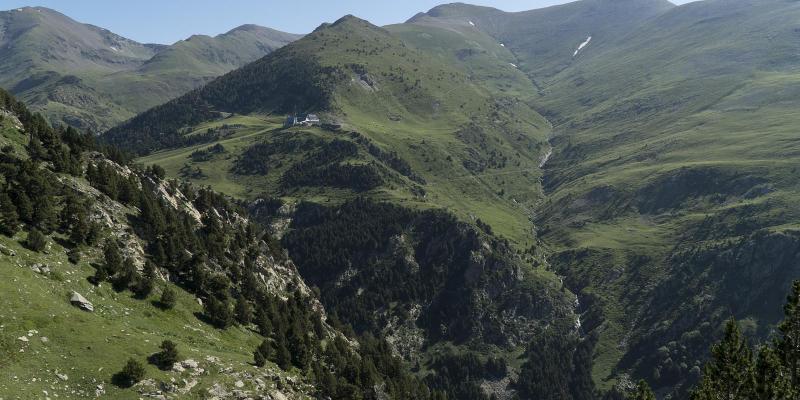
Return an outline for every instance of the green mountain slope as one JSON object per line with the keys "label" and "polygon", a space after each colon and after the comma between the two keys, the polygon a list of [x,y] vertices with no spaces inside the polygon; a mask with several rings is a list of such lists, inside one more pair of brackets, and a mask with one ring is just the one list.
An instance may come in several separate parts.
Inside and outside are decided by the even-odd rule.
{"label": "green mountain slope", "polygon": [[[169,173],[255,201],[252,209],[298,257],[304,277],[320,287],[324,303],[357,328],[381,332],[408,349],[420,342],[436,345],[421,351],[421,373],[440,370],[430,354],[465,339],[436,333],[429,321],[436,305],[469,297],[450,289],[464,285],[462,261],[443,262],[443,274],[459,274],[441,281],[424,243],[437,243],[422,220],[439,221],[431,212],[444,208],[493,237],[506,238],[518,257],[539,267],[521,269],[535,280],[520,284],[531,289],[562,275],[566,288],[578,295],[579,335],[567,335],[582,346],[549,343],[541,332],[529,336],[528,361],[561,345],[575,351],[563,370],[588,372],[600,389],[629,388],[632,381],[643,377],[668,398],[684,398],[688,386],[697,380],[710,343],[720,334],[725,320],[733,313],[754,341],[768,338],[780,316],[783,294],[798,275],[797,150],[795,129],[798,3],[791,1],[708,0],[676,7],[665,1],[635,0],[583,1],[518,14],[460,4],[440,6],[405,23],[380,29],[349,16],[181,98],[151,110],[110,132],[107,140],[146,155],[142,162],[163,164]],[[457,325],[444,317],[433,320],[446,332],[466,332],[469,352],[479,343],[510,347],[491,340],[493,323],[483,320],[482,309],[504,316],[500,297],[482,297],[487,303],[471,303],[457,314],[476,324]],[[523,377],[496,394],[535,398],[550,395],[541,388],[581,387],[579,382],[525,386],[525,382],[544,382],[534,361],[509,365]],[[293,112],[321,113],[325,127],[282,128],[283,116]],[[451,247],[473,252],[455,225],[445,236]],[[484,275],[472,293],[493,293],[499,280]],[[419,280],[430,285],[418,293],[399,283]],[[364,197],[389,202],[384,208],[362,203]],[[541,304],[561,304],[545,289]],[[365,229],[356,234],[342,230],[356,221]],[[568,320],[560,311],[538,319]],[[581,390],[563,396],[585,399]],[[394,300],[387,308],[376,296]]]}
{"label": "green mountain slope", "polygon": [[[511,54],[482,34],[472,55],[466,46],[460,65],[454,62],[460,55],[443,50],[452,43],[469,46],[466,40],[439,29],[409,30],[402,26],[379,28],[350,15],[190,93],[144,113],[109,131],[103,140],[146,155],[139,161],[163,166],[168,173],[253,201],[251,212],[282,236],[303,277],[319,287],[324,304],[341,320],[357,330],[385,336],[399,353],[404,355],[433,388],[442,388],[453,398],[485,398],[491,393],[505,398],[518,391],[511,377],[547,362],[522,355],[533,338],[554,336],[547,346],[563,345],[568,370],[584,356],[584,344],[575,334],[574,297],[562,288],[556,276],[546,269],[530,221],[530,209],[541,199],[539,164],[547,150],[548,123],[517,96],[533,87],[531,81],[509,63]],[[282,127],[286,115],[294,112],[320,114],[322,127]],[[460,356],[479,361],[468,379],[446,366],[460,363]],[[588,377],[580,371],[552,384],[563,389]],[[491,359],[509,368],[498,375],[488,374],[483,364]],[[414,42],[429,36],[442,46],[437,50]],[[592,391],[581,383],[580,395]],[[490,84],[481,77],[495,76]]]}
{"label": "green mountain slope", "polygon": [[[537,212],[540,235],[554,247],[550,261],[582,299],[584,329],[600,333],[594,370],[596,381],[609,383],[629,372],[648,379],[654,386],[682,395],[682,383],[695,380],[711,339],[720,333],[722,323],[731,313],[745,322],[748,335],[765,339],[779,319],[778,311],[792,279],[796,278],[797,185],[792,178],[797,160],[793,89],[796,84],[797,44],[794,20],[800,10],[794,1],[717,1],[709,0],[672,8],[637,22],[615,36],[613,42],[593,41],[569,62],[553,63],[572,55],[565,52],[537,63],[524,62],[534,52],[522,45],[512,45],[523,69],[541,89],[529,102],[554,123],[553,157],[547,162],[544,181],[549,198]],[[472,13],[419,17],[415,23],[446,27],[467,18],[499,40],[508,40],[516,28],[482,22],[481,18],[498,12],[467,8]],[[531,49],[550,35],[526,36]]]}
{"label": "green mountain slope", "polygon": [[531,76],[536,80],[548,77],[571,65],[577,59],[576,50],[591,36],[591,41],[578,54],[588,53],[590,48],[614,45],[618,39],[629,33],[644,21],[675,6],[666,0],[583,0],[551,7],[522,12],[508,13],[493,8],[457,3],[439,6],[426,13],[419,14],[409,20],[408,24],[451,28],[458,27],[482,31],[513,52],[517,59],[516,64],[526,71],[535,72]]}
{"label": "green mountain slope", "polygon": [[182,94],[213,78],[258,58],[298,38],[299,36],[250,25],[243,26],[216,37],[196,36],[169,46],[137,43],[97,27],[79,23],[53,10],[41,7],[28,7],[0,13],[0,86],[8,88],[36,109],[44,112],[50,121],[101,131],[123,121],[141,111]]}
{"label": "green mountain slope", "polygon": [[[337,137],[355,139],[363,149],[356,158],[378,161],[378,168],[386,171],[380,184],[369,187],[384,196],[422,205],[449,206],[467,218],[470,214],[491,223],[506,236],[524,246],[529,230],[525,208],[516,199],[532,204],[538,197],[538,163],[543,154],[548,125],[539,115],[510,95],[491,90],[471,77],[463,70],[449,65],[448,61],[411,47],[390,32],[352,17],[347,17],[258,61],[224,76],[196,91],[145,113],[110,131],[106,137],[110,142],[145,153],[167,147],[181,146],[205,139],[202,133],[227,125],[261,126],[265,133],[278,128],[283,116],[296,110],[321,113],[328,123],[340,125],[344,134],[316,129],[291,130],[276,136],[282,143],[309,135],[329,141]],[[164,157],[172,160],[164,165],[176,172],[182,167],[191,152],[201,148],[197,145],[149,158],[151,162]],[[271,124],[252,119],[240,119],[239,114],[266,114],[278,115]],[[237,150],[221,158],[229,172],[247,159],[234,160]],[[270,195],[285,195],[298,188],[294,187],[264,187]],[[230,181],[251,181],[253,174],[234,172],[227,175]],[[512,85],[523,85],[527,80],[507,66]],[[253,132],[234,129],[224,135],[228,141]],[[291,165],[284,163],[262,175],[280,174]],[[249,141],[257,140],[257,136],[247,136]]]}
{"label": "green mountain slope", "polygon": [[[92,134],[80,134],[73,129],[51,129],[40,114],[31,114],[25,106],[0,89],[0,250],[0,291],[6,301],[0,315],[0,394],[21,398],[54,397],[77,398],[109,396],[122,399],[156,396],[183,398],[234,397],[313,398],[325,397],[345,399],[360,395],[370,398],[443,398],[410,374],[385,341],[368,336],[359,337],[335,319],[329,319],[315,292],[307,286],[278,242],[245,217],[244,209],[219,193],[164,179],[163,170],[115,162],[96,150]],[[125,364],[139,367],[143,373],[126,372]],[[162,350],[177,347],[177,353]]]}

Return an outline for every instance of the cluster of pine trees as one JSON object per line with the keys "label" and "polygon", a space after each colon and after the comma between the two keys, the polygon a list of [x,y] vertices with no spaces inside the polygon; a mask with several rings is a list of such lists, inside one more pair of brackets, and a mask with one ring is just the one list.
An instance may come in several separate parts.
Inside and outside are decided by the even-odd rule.
{"label": "cluster of pine trees", "polygon": [[8,145],[0,149],[0,170],[2,177],[0,181],[0,233],[13,237],[23,226],[28,232],[27,246],[35,251],[45,250],[46,236],[56,231],[67,233],[74,246],[93,244],[99,236],[98,227],[89,222],[84,203],[75,196],[73,191],[61,183],[56,177],[56,173],[81,174],[81,154],[96,147],[91,135],[82,135],[72,128],[52,129],[41,115],[30,113],[23,103],[18,102],[5,91],[0,90],[0,106],[16,114],[29,138],[24,154],[17,154],[15,147]]}
{"label": "cluster of pine trees", "polygon": [[784,307],[784,319],[778,326],[775,338],[753,350],[734,319],[728,320],[722,340],[711,348],[711,358],[705,367],[701,381],[691,394],[691,400],[715,400],[720,399],[733,400],[760,399],[771,400],[800,398],[800,281],[795,281]]}
{"label": "cluster of pine trees", "polygon": [[[348,340],[324,322],[320,313],[315,311],[313,294],[294,290],[287,299],[280,299],[263,284],[259,269],[268,262],[283,262],[285,257],[279,244],[254,225],[238,217],[244,213],[238,205],[210,190],[164,181],[164,170],[156,166],[145,168],[131,164],[128,156],[111,148],[98,148],[90,135],[81,135],[71,128],[51,129],[38,114],[30,114],[24,106],[0,89],[0,106],[19,115],[30,140],[25,154],[15,154],[15,147],[7,146],[0,151],[0,224],[6,236],[13,236],[21,229],[28,230],[26,245],[35,251],[45,251],[51,232],[59,231],[69,238],[70,259],[77,263],[83,248],[102,245],[103,254],[90,281],[98,284],[107,281],[118,291],[130,290],[143,300],[153,293],[163,272],[171,281],[196,295],[204,304],[203,318],[221,330],[236,324],[257,328],[265,339],[254,353],[254,364],[263,365],[270,360],[281,368],[302,370],[317,383],[319,395],[337,399],[415,398],[420,399],[438,398],[396,358],[385,341],[369,336],[359,338],[347,327],[337,323],[336,329],[352,332]],[[118,239],[91,218],[92,199],[60,181],[61,174],[84,176],[91,185],[109,197],[138,211],[130,220],[135,232],[146,244],[146,256],[142,261],[125,254]],[[118,377],[121,383],[131,384],[143,378],[145,372],[140,362],[132,358]],[[175,343],[163,343],[161,351],[153,356],[151,362],[165,368],[178,357]],[[202,216],[199,222],[187,211],[165,201],[162,190],[173,196],[183,196]],[[167,286],[162,289],[158,304],[166,310],[176,306],[176,292]],[[104,150],[105,156],[87,156],[89,150]]]}
{"label": "cluster of pine trees", "polygon": [[350,135],[353,140],[363,146],[365,146],[368,152],[377,159],[383,162],[397,172],[415,182],[421,184],[425,184],[426,182],[424,178],[413,171],[409,163],[403,159],[394,151],[385,151],[376,145],[367,137],[357,132],[351,132]]}
{"label": "cluster of pine trees", "polygon": [[480,385],[483,380],[496,380],[505,377],[508,371],[508,367],[505,359],[501,358],[490,357],[485,359],[470,350],[462,354],[450,350],[435,356],[429,366],[437,372],[427,376],[425,380],[429,387],[440,390],[450,399],[475,400],[491,400]]}
{"label": "cluster of pine trees", "polygon": [[335,68],[321,66],[314,57],[293,54],[290,48],[282,48],[259,60],[219,78],[202,87],[135,117],[123,125],[110,130],[103,138],[111,144],[142,155],[156,150],[199,143],[209,139],[209,134],[184,135],[181,128],[221,117],[220,110],[245,114],[255,111],[266,111],[285,113],[301,110],[323,110],[329,107],[333,82],[342,78],[342,73]]}
{"label": "cluster of pine trees", "polygon": [[358,146],[352,142],[338,139],[330,142],[287,170],[282,177],[281,181],[282,187],[289,188],[301,186],[326,186],[344,188],[360,191],[370,190],[383,184],[383,179],[375,163],[365,164],[348,164],[342,162],[358,155]]}

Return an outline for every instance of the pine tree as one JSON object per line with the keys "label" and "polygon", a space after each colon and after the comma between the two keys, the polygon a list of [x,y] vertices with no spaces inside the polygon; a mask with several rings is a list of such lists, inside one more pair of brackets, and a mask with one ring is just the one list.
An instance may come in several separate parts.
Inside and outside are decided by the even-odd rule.
{"label": "pine tree", "polygon": [[218,329],[227,329],[233,322],[233,316],[228,299],[220,300],[214,297],[210,297],[204,304],[204,313],[209,322]]}
{"label": "pine tree", "polygon": [[267,359],[262,355],[262,353],[257,350],[255,351],[254,352],[254,362],[255,366],[260,367],[264,367],[266,364]]}
{"label": "pine tree", "polygon": [[796,396],[792,396],[791,378],[782,364],[780,358],[771,346],[762,346],[758,354],[755,370],[756,394],[758,399],[770,400],[774,400],[796,398]]}
{"label": "pine tree", "polygon": [[779,324],[778,328],[780,335],[777,341],[776,346],[777,353],[788,373],[793,388],[800,388],[800,281],[795,281],[789,294],[784,309],[784,320]]}
{"label": "pine tree", "polygon": [[32,224],[35,222],[33,218],[33,206],[31,200],[25,192],[21,190],[18,190],[11,192],[11,195],[17,210],[18,215],[21,220],[30,224]]}
{"label": "pine tree", "polygon": [[25,245],[29,249],[36,252],[40,252],[44,250],[47,244],[47,240],[45,236],[37,229],[33,227],[29,233],[26,239]]}
{"label": "pine tree", "polygon": [[62,232],[68,232],[71,242],[75,245],[81,245],[86,243],[91,229],[87,212],[88,205],[82,202],[73,194],[69,194],[64,201],[64,205],[61,211],[60,220],[60,228]]}
{"label": "pine tree", "polygon": [[277,337],[274,356],[271,360],[275,362],[280,368],[284,370],[288,370],[291,365],[292,359],[286,344],[286,339],[282,334],[278,334]]}
{"label": "pine tree", "polygon": [[96,268],[95,273],[92,279],[93,283],[96,285],[98,285],[103,282],[107,280],[108,280],[108,273],[104,265],[97,265]]}
{"label": "pine tree", "polygon": [[640,380],[637,385],[636,390],[630,397],[629,395],[629,400],[656,400],[655,395],[648,384],[644,380]]}
{"label": "pine tree", "polygon": [[755,398],[755,388],[752,353],[741,333],[736,322],[732,317],[726,324],[723,339],[712,347],[711,351],[712,355],[711,359],[706,365],[703,377],[699,387],[691,395],[691,400],[714,400],[718,399],[735,400],[747,400]]}
{"label": "pine tree", "polygon": [[235,308],[236,315],[236,319],[239,324],[246,325],[251,323],[253,318],[253,313],[252,308],[248,300],[243,297],[238,297]]}
{"label": "pine tree", "polygon": [[76,246],[88,243],[89,236],[92,228],[87,216],[83,210],[74,215],[74,219],[69,231],[70,241]]}
{"label": "pine tree", "polygon": [[151,294],[155,284],[156,275],[155,266],[151,261],[147,260],[145,264],[143,276],[138,279],[135,286],[135,292],[139,298],[145,298]]}
{"label": "pine tree", "polygon": [[151,358],[152,362],[160,368],[164,370],[168,370],[172,367],[174,363],[178,361],[179,357],[177,346],[175,343],[169,340],[164,340],[160,345],[161,351],[154,354]]}
{"label": "pine tree", "polygon": [[121,253],[119,248],[115,240],[109,238],[106,242],[104,249],[104,257],[105,265],[106,272],[112,275],[121,270],[123,261]]}
{"label": "pine tree", "polygon": [[35,225],[39,227],[44,232],[49,234],[56,228],[58,219],[57,214],[51,200],[50,196],[43,194],[45,195],[38,196],[34,202],[33,211],[33,217]]}
{"label": "pine tree", "polygon": [[132,258],[126,258],[122,264],[122,268],[118,272],[115,277],[114,282],[114,286],[117,291],[122,291],[128,289],[133,282],[136,278],[137,270]]}
{"label": "pine tree", "polygon": [[8,195],[4,190],[0,192],[0,233],[10,237],[15,235],[19,229],[20,221],[16,206],[14,204]]}
{"label": "pine tree", "polygon": [[268,337],[273,334],[273,328],[272,321],[268,313],[262,308],[260,308],[257,315],[257,319],[256,323],[262,336]]}
{"label": "pine tree", "polygon": [[256,349],[254,352],[254,362],[256,366],[261,367],[265,366],[267,361],[272,355],[272,347],[268,341],[264,340]]}
{"label": "pine tree", "polygon": [[171,309],[175,307],[177,299],[177,296],[174,290],[169,287],[165,287],[162,292],[161,296],[159,300],[159,304],[162,308],[167,309]]}
{"label": "pine tree", "polygon": [[120,382],[123,386],[129,387],[132,386],[143,379],[145,375],[145,370],[143,365],[138,361],[132,358],[130,358],[122,370],[118,375]]}
{"label": "pine tree", "polygon": [[301,327],[299,322],[295,322],[289,330],[287,336],[288,348],[291,354],[292,360],[292,364],[301,369],[305,369],[309,364],[311,357],[309,345],[307,340],[308,336]]}

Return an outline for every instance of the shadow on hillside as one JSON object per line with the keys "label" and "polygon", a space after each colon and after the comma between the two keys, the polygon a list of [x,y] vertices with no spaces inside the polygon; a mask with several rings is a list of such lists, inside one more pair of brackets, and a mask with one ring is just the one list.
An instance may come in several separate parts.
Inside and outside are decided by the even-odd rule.
{"label": "shadow on hillside", "polygon": [[112,384],[120,388],[124,389],[132,387],[135,383],[130,380],[126,375],[121,372],[117,372],[112,376],[111,381]]}

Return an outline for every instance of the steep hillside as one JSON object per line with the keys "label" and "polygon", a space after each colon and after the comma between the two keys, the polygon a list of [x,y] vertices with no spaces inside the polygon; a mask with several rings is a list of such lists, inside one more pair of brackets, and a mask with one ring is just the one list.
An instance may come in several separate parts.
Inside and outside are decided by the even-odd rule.
{"label": "steep hillside", "polygon": [[[549,128],[545,120],[515,97],[491,90],[470,78],[464,70],[448,65],[448,61],[411,47],[388,31],[353,17],[346,17],[258,61],[226,75],[196,91],[151,110],[110,131],[104,138],[112,143],[142,153],[173,147],[182,148],[150,156],[147,161],[157,161],[174,174],[183,168],[192,153],[218,141],[224,147],[237,146],[215,159],[214,167],[204,168],[201,161],[196,167],[225,173],[220,177],[241,184],[239,194],[256,195],[263,191],[272,196],[308,197],[308,187],[315,188],[312,196],[325,196],[324,184],[295,184],[281,177],[301,158],[298,150],[313,150],[316,146],[298,146],[310,140],[323,144],[335,139],[354,142],[359,151],[343,154],[337,163],[353,157],[368,165],[374,184],[354,190],[370,189],[383,198],[397,198],[423,207],[448,206],[464,217],[482,219],[522,246],[530,242],[526,206],[538,199],[538,162],[545,152],[545,139]],[[284,115],[294,111],[321,113],[328,129],[308,128],[279,129]],[[272,145],[274,162],[255,147],[260,142]],[[258,174],[240,166],[252,163],[265,163]],[[265,176],[272,185],[258,185],[256,178]],[[339,190],[328,196],[341,198]]]}
{"label": "steep hillside", "polygon": [[[576,400],[593,391],[584,366],[592,342],[576,335],[573,297],[552,272],[547,270],[529,220],[531,207],[541,198],[538,164],[546,154],[547,122],[516,96],[531,86],[530,81],[508,62],[509,54],[485,36],[476,37],[498,54],[485,57],[475,51],[477,62],[452,63],[458,56],[414,44],[415,34],[436,35],[435,42],[461,41],[440,30],[406,32],[400,27],[379,28],[349,15],[257,61],[223,76],[195,91],[142,114],[104,135],[109,142],[145,155],[141,162],[162,165],[168,173],[253,201],[250,211],[280,235],[306,281],[319,287],[323,303],[340,320],[358,331],[384,336],[432,388],[444,390],[453,399],[485,399],[492,394],[504,398],[528,391],[527,381],[548,380],[560,391],[574,386]],[[294,112],[320,114],[322,126],[283,127],[285,116]],[[556,363],[570,373],[537,376],[555,352],[564,356]],[[476,74],[490,75],[500,59],[506,66],[489,85]],[[545,355],[525,352],[536,338]],[[469,359],[467,371],[454,367]],[[521,383],[515,379],[522,373],[531,379]]]}
{"label": "steep hillside", "polygon": [[521,12],[508,13],[493,8],[457,3],[439,6],[426,13],[419,14],[409,20],[408,24],[451,28],[465,25],[484,32],[513,52],[517,59],[516,63],[536,80],[547,78],[576,62],[578,53],[582,56],[591,48],[608,46],[613,47],[618,39],[629,33],[641,23],[674,7],[668,0],[582,0],[561,5]]}
{"label": "steep hillside", "polygon": [[43,111],[50,121],[101,131],[119,123],[145,109],[178,96],[222,74],[260,57],[300,37],[252,25],[246,25],[216,37],[196,36],[169,46],[137,43],[101,28],[79,23],[53,10],[41,7],[28,7],[0,12],[0,86],[8,88],[36,109]]}
{"label": "steep hillside", "polygon": [[[549,261],[581,299],[583,329],[599,335],[594,366],[594,380],[604,386],[626,381],[627,374],[648,379],[662,395],[685,396],[686,383],[696,380],[711,340],[721,333],[724,320],[732,313],[746,325],[745,333],[759,340],[769,336],[780,316],[777,312],[796,271],[797,186],[793,178],[797,158],[793,93],[798,62],[796,32],[797,3],[788,1],[706,1],[664,8],[652,2],[618,2],[637,5],[630,10],[652,9],[636,19],[622,12],[624,24],[611,24],[589,5],[609,2],[582,2],[511,15],[489,9],[457,5],[440,7],[411,20],[411,25],[461,31],[478,30],[496,38],[515,53],[520,68],[537,84],[538,91],[526,100],[553,122],[553,156],[546,162],[544,180],[548,198],[536,210],[539,234],[553,249]],[[576,46],[559,42],[563,36],[581,43],[573,28],[587,24],[585,10],[591,10],[608,32],[596,27],[580,33],[593,39],[575,55]],[[548,12],[549,21],[528,25],[520,43],[513,43],[517,30],[510,17]],[[544,26],[555,26],[552,30],[535,32]],[[574,10],[558,17],[557,10]]]}
{"label": "steep hillside", "polygon": [[241,208],[220,194],[164,179],[162,170],[115,162],[95,150],[92,135],[50,128],[40,114],[33,114],[5,92],[0,90],[0,168],[3,172],[0,187],[0,290],[6,302],[0,315],[0,392],[10,397],[115,398],[165,397],[174,398],[235,398],[265,396],[297,399],[325,397],[347,400],[358,394],[368,398],[443,398],[410,375],[385,342],[371,337],[345,337],[337,320],[330,321],[315,294],[304,282],[280,245],[247,219]]}
{"label": "steep hillside", "polygon": [[[518,14],[459,4],[438,7],[403,24],[380,29],[350,16],[321,28],[305,38],[185,96],[151,110],[110,132],[107,140],[147,156],[141,161],[162,164],[169,173],[253,201],[250,212],[282,238],[306,279],[319,287],[323,303],[355,329],[380,333],[420,362],[418,373],[456,397],[478,396],[475,385],[500,396],[590,398],[592,383],[602,389],[631,388],[634,380],[645,378],[663,398],[685,398],[687,388],[699,378],[709,344],[723,332],[724,323],[732,313],[753,341],[768,339],[778,320],[783,294],[798,275],[797,146],[795,130],[798,2],[782,0],[708,0],[675,7],[662,0],[588,0]],[[488,353],[503,354],[511,380],[493,379],[484,366],[473,371],[480,380],[442,373],[443,366],[481,364]],[[554,272],[577,297],[578,330],[563,307],[570,294],[553,294]],[[323,127],[282,127],[285,114],[320,113]],[[538,329],[543,321],[552,321],[557,339]],[[458,390],[443,382],[461,379],[472,383]],[[521,311],[515,318],[486,318]],[[438,311],[446,305],[457,317]],[[456,220],[438,213],[449,209]],[[513,355],[527,347],[522,359]]]}

